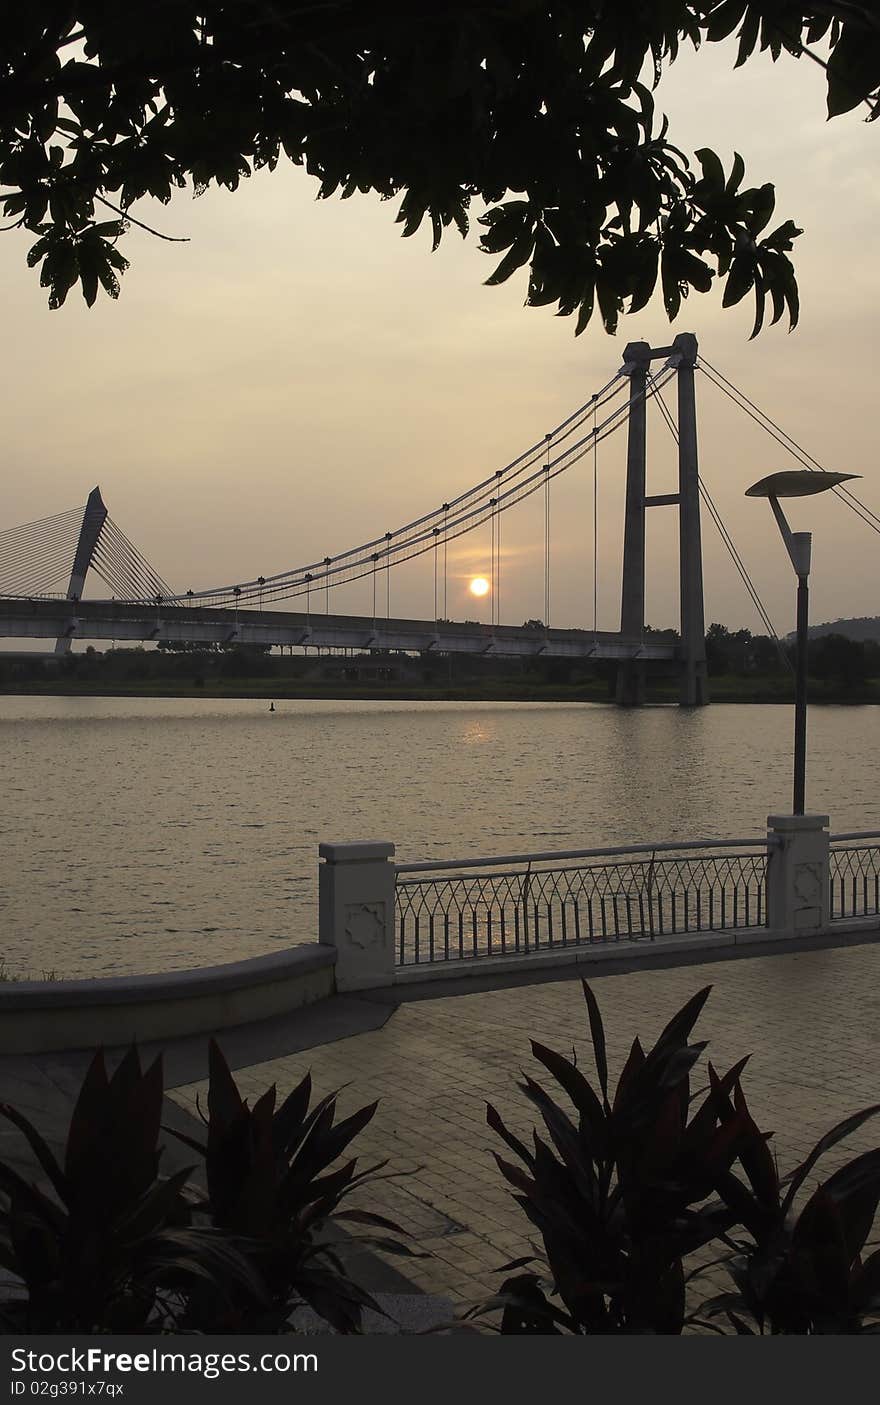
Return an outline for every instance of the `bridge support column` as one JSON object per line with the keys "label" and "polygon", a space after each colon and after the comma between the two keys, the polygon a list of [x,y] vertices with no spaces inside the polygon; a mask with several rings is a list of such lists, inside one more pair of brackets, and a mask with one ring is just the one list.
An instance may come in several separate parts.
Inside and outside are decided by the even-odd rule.
{"label": "bridge support column", "polygon": [[[622,590],[621,597],[621,634],[641,639],[644,631],[645,595],[645,506],[646,484],[646,387],[652,352],[647,342],[628,343],[623,352],[624,372],[630,380]],[[633,660],[626,660],[617,667],[616,700],[621,706],[636,706],[643,703],[645,694],[644,666]]]}
{"label": "bridge support column", "polygon": [[698,348],[696,336],[683,332],[674,339],[672,351],[680,356],[678,367],[679,486],[680,614],[682,661],[679,702],[684,706],[703,706],[709,702],[706,660],[697,437],[694,374]]}
{"label": "bridge support column", "polygon": [[626,660],[618,664],[615,689],[615,701],[620,707],[637,707],[644,704],[646,693],[645,666],[637,660]]}

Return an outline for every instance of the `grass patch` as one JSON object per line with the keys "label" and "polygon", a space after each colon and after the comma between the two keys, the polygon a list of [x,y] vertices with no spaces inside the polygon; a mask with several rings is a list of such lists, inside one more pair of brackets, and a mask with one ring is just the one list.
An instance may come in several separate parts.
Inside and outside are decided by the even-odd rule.
{"label": "grass patch", "polygon": [[0,958],[0,983],[11,983],[40,980],[50,982],[58,981],[63,979],[55,969],[42,970],[38,976],[31,972],[14,972],[9,969],[4,958]]}

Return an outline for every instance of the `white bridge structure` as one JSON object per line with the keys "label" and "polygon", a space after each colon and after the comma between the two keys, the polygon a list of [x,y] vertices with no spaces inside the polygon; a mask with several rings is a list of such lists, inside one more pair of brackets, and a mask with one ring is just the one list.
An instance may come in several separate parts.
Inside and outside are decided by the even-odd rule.
{"label": "white bridge structure", "polygon": [[362,651],[461,654],[506,657],[546,657],[588,659],[672,661],[680,655],[677,644],[649,635],[645,642],[610,632],[432,621],[267,611],[237,611],[222,607],[202,608],[150,603],[6,599],[0,600],[0,631],[14,637],[59,639],[68,644],[73,637],[107,641],[163,641],[358,650]]}
{"label": "white bridge structure", "polygon": [[[10,640],[53,639],[56,653],[68,652],[73,640],[148,642],[420,654],[611,661],[617,664],[616,699],[626,707],[644,700],[646,667],[657,663],[679,671],[681,705],[700,706],[708,703],[701,538],[701,502],[707,507],[771,636],[776,634],[699,473],[695,373],[699,370],[806,467],[822,467],[699,355],[696,336],[682,332],[667,347],[635,342],[625,346],[622,365],[609,382],[551,432],[506,466],[413,521],[359,546],[305,565],[199,590],[174,591],[112,521],[97,487],[84,507],[0,532],[0,637]],[[597,630],[595,539],[593,629],[549,626],[550,494],[552,481],[589,456],[595,473],[598,444],[625,425],[627,453],[620,630]],[[506,514],[537,493],[545,502],[545,624],[520,626],[500,622],[501,538]],[[645,626],[645,533],[647,509],[674,506],[678,517],[680,626],[678,634],[652,631]],[[488,526],[491,534],[490,623],[455,622],[446,618],[448,544]],[[434,566],[434,619],[394,618],[390,608],[392,567],[423,556]],[[655,399],[678,446],[678,492],[652,495],[647,492],[646,404]],[[334,613],[329,606],[332,589],[361,579],[372,592],[372,610],[364,615]],[[842,486],[832,490],[879,532],[880,518]],[[87,576],[98,576],[112,593],[108,598],[85,598]],[[677,392],[677,423],[673,419],[661,392],[674,380]]]}

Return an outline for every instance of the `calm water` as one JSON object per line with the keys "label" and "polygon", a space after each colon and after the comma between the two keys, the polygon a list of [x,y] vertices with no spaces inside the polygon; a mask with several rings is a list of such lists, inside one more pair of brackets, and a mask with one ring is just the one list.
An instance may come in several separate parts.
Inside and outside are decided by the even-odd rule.
{"label": "calm water", "polygon": [[[389,838],[402,860],[587,847],[611,843],[761,834],[768,813],[790,809],[791,710],[786,707],[721,705],[690,713],[669,706],[628,713],[605,705],[296,701],[269,705],[252,701],[0,697],[3,784],[0,820],[0,954],[11,971],[74,976],[169,970],[256,955],[316,936],[317,842]],[[826,707],[810,712],[808,808],[830,813],[834,829],[880,828],[877,756],[880,709]]]}

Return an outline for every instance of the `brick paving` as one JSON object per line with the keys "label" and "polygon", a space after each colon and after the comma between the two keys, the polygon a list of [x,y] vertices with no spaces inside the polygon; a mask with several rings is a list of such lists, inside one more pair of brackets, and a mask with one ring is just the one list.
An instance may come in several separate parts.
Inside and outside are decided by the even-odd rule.
{"label": "brick paving", "polygon": [[[526,1135],[534,1122],[529,1105],[515,1087],[520,1069],[544,1075],[531,1056],[530,1037],[568,1054],[574,1046],[582,1069],[594,1068],[580,980],[567,977],[542,983],[408,1001],[395,1008],[384,1025],[294,1054],[253,1063],[237,1072],[240,1088],[255,1096],[275,1081],[282,1096],[310,1069],[317,1095],[346,1085],[338,1103],[343,1114],[379,1097],[378,1114],[356,1143],[364,1159],[388,1159],[401,1178],[381,1181],[363,1194],[363,1204],[395,1219],[427,1258],[393,1261],[418,1289],[466,1304],[489,1297],[501,1282],[496,1271],[508,1260],[527,1254],[535,1237],[496,1168],[491,1152],[502,1147],[485,1123],[485,1101],[491,1100],[514,1131]],[[754,1054],[743,1080],[753,1113],[762,1129],[771,1131],[782,1171],[792,1168],[835,1121],[880,1099],[880,943],[595,976],[593,983],[605,1024],[612,1081],[636,1032],[647,1046],[684,1001],[707,983],[713,988],[694,1035],[711,1041],[706,1055],[722,1070],[746,1053]],[[870,1122],[820,1164],[827,1171],[857,1152],[880,1144],[880,1118]],[[170,1096],[191,1112],[205,1083],[177,1087]]]}

